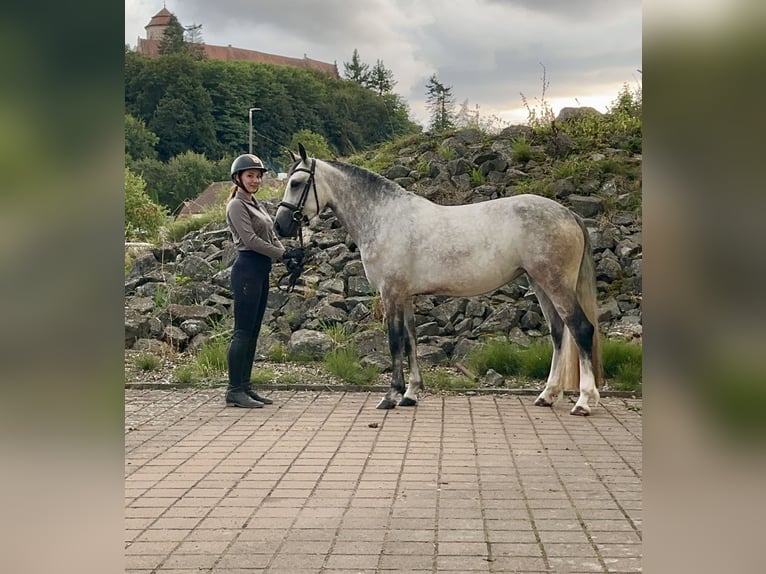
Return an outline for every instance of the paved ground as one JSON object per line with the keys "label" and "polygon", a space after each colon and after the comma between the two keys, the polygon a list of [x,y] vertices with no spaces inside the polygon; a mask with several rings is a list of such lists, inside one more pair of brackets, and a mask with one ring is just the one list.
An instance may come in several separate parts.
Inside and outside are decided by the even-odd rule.
{"label": "paved ground", "polygon": [[641,510],[642,434],[640,401],[608,397],[590,418],[570,417],[568,400],[551,409],[532,407],[533,396],[425,396],[416,409],[375,410],[378,393],[272,391],[275,404],[256,411],[224,407],[221,390],[130,390],[126,391],[125,474],[126,572],[269,574],[436,573],[641,572]]}

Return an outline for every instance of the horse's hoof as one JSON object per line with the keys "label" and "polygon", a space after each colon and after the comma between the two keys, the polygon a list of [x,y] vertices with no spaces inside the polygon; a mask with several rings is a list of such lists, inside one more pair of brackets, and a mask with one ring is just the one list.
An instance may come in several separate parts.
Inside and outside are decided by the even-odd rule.
{"label": "horse's hoof", "polygon": [[553,403],[548,401],[541,397],[539,397],[533,402],[534,406],[551,407],[553,406]]}
{"label": "horse's hoof", "polygon": [[393,409],[396,405],[395,401],[392,400],[384,397],[378,404],[376,407],[378,409]]}
{"label": "horse's hoof", "polygon": [[572,415],[579,416],[589,416],[590,414],[590,410],[584,407],[577,405],[570,411],[571,416]]}
{"label": "horse's hoof", "polygon": [[416,406],[417,404],[417,400],[408,397],[404,397],[399,401],[399,406],[406,407]]}

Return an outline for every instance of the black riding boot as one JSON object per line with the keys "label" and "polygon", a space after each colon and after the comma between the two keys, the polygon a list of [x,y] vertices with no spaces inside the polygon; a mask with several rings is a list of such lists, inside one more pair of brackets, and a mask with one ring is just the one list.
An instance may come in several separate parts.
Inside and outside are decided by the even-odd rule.
{"label": "black riding boot", "polygon": [[246,356],[247,360],[244,366],[243,373],[243,381],[246,381],[245,386],[245,391],[250,398],[261,403],[268,405],[273,404],[273,400],[259,395],[252,387],[250,380],[257,344],[257,338],[250,338],[249,345]]}
{"label": "black riding boot", "polygon": [[247,408],[263,408],[263,403],[253,399],[249,394],[249,373],[244,372],[252,362],[248,355],[253,346],[251,338],[241,331],[235,330],[228,352],[229,383],[225,397],[226,405]]}

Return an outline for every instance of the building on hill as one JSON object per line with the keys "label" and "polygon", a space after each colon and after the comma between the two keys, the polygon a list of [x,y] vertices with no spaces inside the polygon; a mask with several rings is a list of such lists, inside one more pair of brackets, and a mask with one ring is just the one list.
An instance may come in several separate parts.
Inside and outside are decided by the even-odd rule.
{"label": "building on hill", "polygon": [[[320,71],[336,78],[340,77],[336,63],[329,63],[311,59],[306,56],[302,58],[293,58],[229,46],[219,46],[202,43],[204,54],[209,59],[229,61],[251,61],[261,63],[300,68]],[[155,58],[159,56],[159,47],[166,28],[169,24],[173,14],[164,7],[158,13],[153,16],[145,28],[146,32],[146,38],[138,38],[136,52],[148,57]]]}

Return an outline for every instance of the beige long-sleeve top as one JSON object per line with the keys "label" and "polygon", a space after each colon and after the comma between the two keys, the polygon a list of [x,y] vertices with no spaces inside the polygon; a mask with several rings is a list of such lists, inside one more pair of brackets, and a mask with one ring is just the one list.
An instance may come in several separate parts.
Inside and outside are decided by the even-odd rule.
{"label": "beige long-sleeve top", "polygon": [[267,256],[274,260],[280,260],[285,250],[274,231],[273,221],[267,211],[257,200],[238,188],[235,195],[228,203],[226,210],[226,218],[228,226],[232,234],[234,244],[238,250],[250,250]]}

